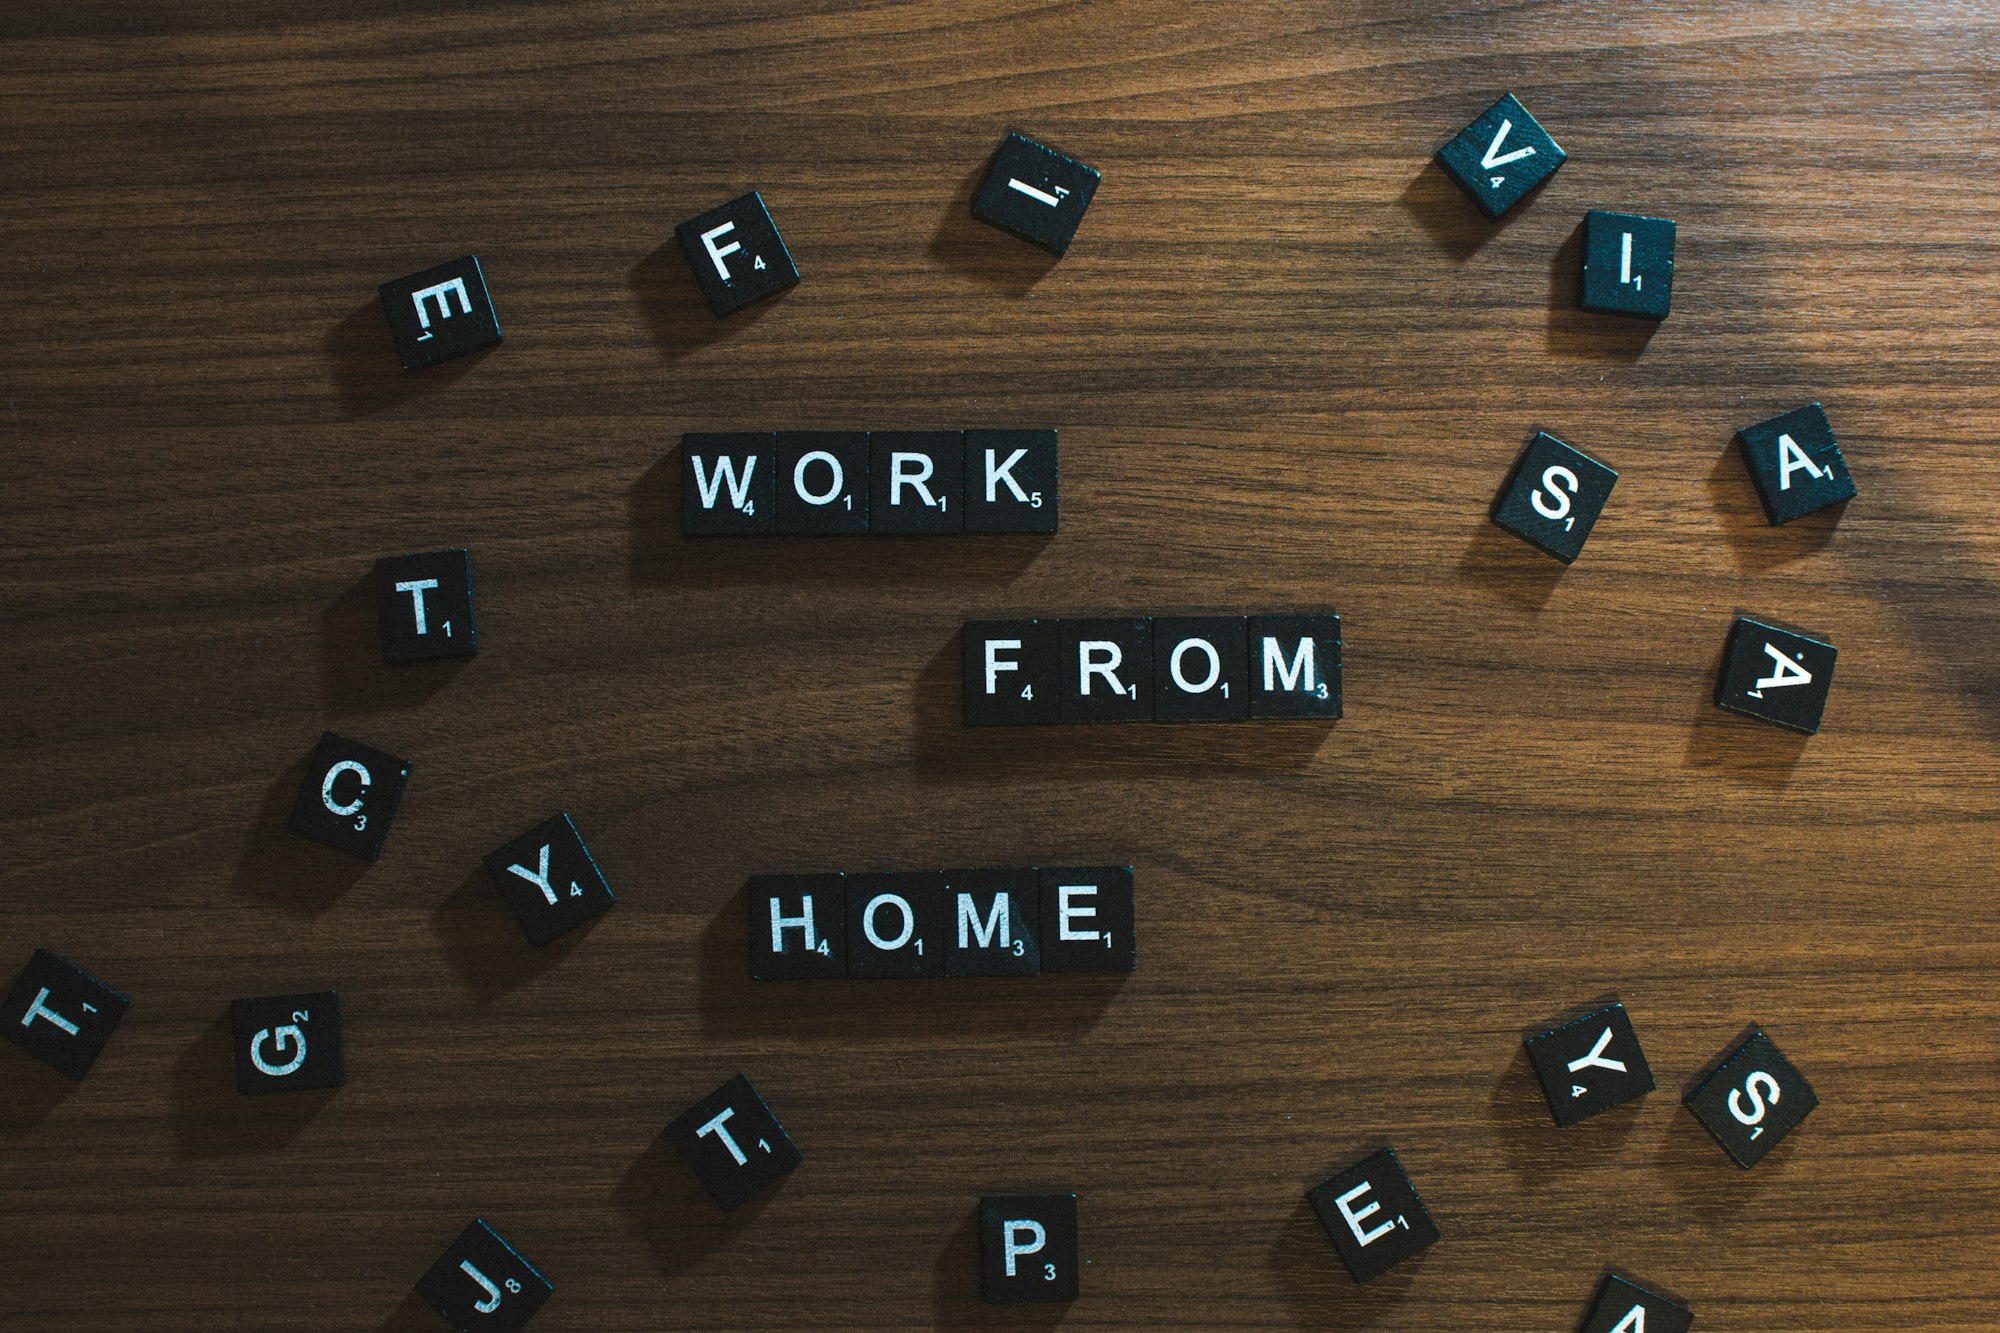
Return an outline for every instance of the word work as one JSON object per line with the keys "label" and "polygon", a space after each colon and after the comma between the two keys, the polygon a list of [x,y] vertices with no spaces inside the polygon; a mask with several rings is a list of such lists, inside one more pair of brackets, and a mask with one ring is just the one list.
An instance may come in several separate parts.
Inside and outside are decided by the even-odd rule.
{"label": "word work", "polygon": [[1333,719],[1341,716],[1341,618],[1329,612],[1251,616],[1159,617],[965,622],[961,639],[965,724],[971,727],[1096,722],[1239,721],[1249,719]]}
{"label": "word work", "polygon": [[1134,877],[1129,865],[1061,868],[1020,868],[850,874],[764,875],[750,877],[747,893],[750,971],[759,980],[916,978],[1131,972],[1136,968]]}

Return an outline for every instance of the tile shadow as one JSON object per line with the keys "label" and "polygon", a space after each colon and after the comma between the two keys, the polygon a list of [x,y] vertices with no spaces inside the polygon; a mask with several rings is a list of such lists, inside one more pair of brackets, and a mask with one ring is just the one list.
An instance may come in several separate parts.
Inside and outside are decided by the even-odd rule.
{"label": "tile shadow", "polygon": [[240,1093],[235,1086],[233,1027],[226,1009],[175,1061],[169,1074],[177,1158],[201,1159],[275,1152],[291,1142],[341,1089],[334,1088],[251,1096]]}
{"label": "tile shadow", "polygon": [[443,955],[478,1009],[489,1006],[514,990],[559,965],[596,926],[618,910],[616,906],[580,924],[539,949],[528,942],[484,867],[476,868],[435,907],[429,926]]}
{"label": "tile shadow", "polygon": [[343,419],[350,420],[371,415],[410,399],[444,389],[467,374],[495,348],[485,348],[417,372],[403,370],[378,296],[371,295],[361,306],[331,327],[321,342]]}
{"label": "tile shadow", "polygon": [[313,735],[304,756],[289,766],[267,787],[246,836],[243,851],[231,880],[232,893],[304,916],[315,916],[327,910],[366,873],[372,864],[292,833],[287,825],[319,737]]}
{"label": "tile shadow", "polygon": [[1573,359],[1630,363],[1637,360],[1665,321],[1596,314],[1578,309],[1584,221],[1580,216],[1572,232],[1557,248],[1550,261],[1549,299],[1545,345],[1549,354]]}
{"label": "tile shadow", "polygon": [[626,279],[653,342],[665,360],[674,362],[704,347],[745,331],[782,303],[794,288],[786,289],[722,317],[716,316],[689,267],[689,262],[677,239],[670,237],[632,266]]}
{"label": "tile shadow", "polygon": [[351,714],[407,708],[425,701],[449,684],[476,657],[468,656],[392,664],[383,662],[374,569],[373,564],[332,602],[321,615],[321,683],[324,705],[331,714]]}

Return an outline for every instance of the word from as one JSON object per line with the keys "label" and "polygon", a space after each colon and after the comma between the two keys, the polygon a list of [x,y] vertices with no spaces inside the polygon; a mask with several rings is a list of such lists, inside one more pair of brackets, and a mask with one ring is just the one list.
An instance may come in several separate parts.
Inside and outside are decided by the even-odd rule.
{"label": "word from", "polygon": [[1055,532],[1059,521],[1058,435],[1055,430],[980,429],[961,431],[899,432],[777,432],[683,435],[682,531],[690,536],[1010,533]]}
{"label": "word from", "polygon": [[1135,908],[1132,870],[1128,865],[1066,868],[979,869],[926,872],[753,876],[748,885],[748,945],[752,977],[763,980],[848,978],[871,979],[976,976],[1032,976],[1040,973],[1129,972],[1136,970]]}
{"label": "word from", "polygon": [[1341,618],[1331,614],[966,622],[961,639],[966,726],[1102,722],[1336,718],[1341,716]]}

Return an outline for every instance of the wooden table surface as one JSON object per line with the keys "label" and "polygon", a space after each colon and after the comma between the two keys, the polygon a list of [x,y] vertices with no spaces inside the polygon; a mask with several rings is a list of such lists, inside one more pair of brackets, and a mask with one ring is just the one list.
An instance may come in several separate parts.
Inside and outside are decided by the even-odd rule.
{"label": "wooden table surface", "polygon": [[[2000,1235],[2000,947],[1990,869],[2000,851],[2000,503],[1996,503],[2000,15],[1978,3],[934,2],[78,2],[0,15],[0,482],[5,484],[0,970],[47,945],[132,995],[131,1013],[81,1085],[0,1046],[0,1328],[30,1330],[441,1329],[410,1286],[470,1217],[487,1217],[556,1283],[535,1330],[1024,1327],[1570,1330],[1607,1265],[1679,1292],[1711,1331],[1991,1329]],[[753,872],[1114,861],[1137,867],[1140,971],[1024,982],[752,984],[745,969],[742,882]],[[959,722],[957,627],[967,617],[1328,607],[1346,618],[1348,714],[1339,723],[968,731]],[[686,541],[679,535],[678,435],[694,429],[1019,425],[1061,427],[1064,525],[1053,538]],[[1629,1005],[1660,1090],[1576,1129],[1554,1128],[1520,1050],[1522,1029],[1610,992]],[[1815,1083],[1825,1105],[1760,1167],[1739,1171],[1678,1103],[1691,1078],[1754,1020]],[[742,1069],[804,1150],[805,1165],[751,1208],[724,1218],[660,1136],[666,1120]],[[1068,1309],[991,1309],[977,1300],[975,1200],[1040,1187],[1080,1193],[1084,1296]],[[571,811],[621,898],[593,930],[531,951],[479,869],[480,857],[558,808]],[[241,1098],[229,1072],[228,1000],[334,985],[346,998],[349,1084],[334,1094]],[[1823,732],[1807,740],[1711,707],[1723,635],[1739,609],[1818,630],[1841,650]],[[1445,1239],[1365,1289],[1343,1273],[1303,1190],[1386,1141],[1398,1148]],[[284,831],[307,752],[328,727],[414,761],[383,861],[368,867]],[[1604,457],[1622,478],[1581,560],[1567,569],[1489,524],[1488,503],[1537,425]],[[1059,263],[969,217],[971,186],[1010,125],[1074,151],[1104,173],[1073,249]],[[460,665],[382,666],[369,579],[377,556],[471,547],[483,650]],[[484,261],[506,344],[418,376],[397,367],[375,285],[469,250]],[[761,189],[805,276],[792,292],[719,323],[701,302],[672,226],[747,189]],[[1730,441],[1735,427],[1824,401],[1861,492],[1845,511],[1770,528]],[[1679,220],[1674,314],[1658,328],[1575,311],[1576,227],[1598,205]],[[1435,147],[1511,88],[1572,155],[1538,197],[1489,226],[1428,161]]]}

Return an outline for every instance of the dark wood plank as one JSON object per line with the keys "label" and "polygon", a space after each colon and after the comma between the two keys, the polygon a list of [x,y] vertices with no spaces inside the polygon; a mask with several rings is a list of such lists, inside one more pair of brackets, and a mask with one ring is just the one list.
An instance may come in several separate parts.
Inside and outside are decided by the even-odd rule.
{"label": "dark wood plank", "polygon": [[[1718,1330],[1946,1330],[1991,1326],[2000,1079],[1994,1062],[2000,563],[1992,480],[2000,84],[1991,6],[1965,3],[1002,3],[208,3],[163,9],[92,1],[0,15],[0,481],[5,485],[0,967],[45,944],[85,962],[136,1000],[98,1069],[74,1091],[11,1048],[0,1051],[0,1326],[38,1329],[433,1328],[408,1288],[470,1215],[486,1215],[557,1283],[536,1329],[1049,1326],[977,1304],[972,1209],[981,1192],[1076,1188],[1089,1267],[1065,1328],[1569,1328],[1607,1263],[1676,1289]],[[744,976],[740,884],[753,871],[1116,860],[1138,867],[1142,967],[1131,979],[760,989]],[[1347,617],[1349,715],[1337,725],[970,733],[958,725],[956,626],[968,616],[1331,606]],[[1063,428],[1065,527],[1053,540],[683,543],[672,447],[684,429],[1024,424]],[[1518,1045],[1521,1028],[1612,990],[1627,1001],[1663,1086],[1646,1101],[1564,1133],[1550,1127]],[[1688,1080],[1749,1021],[1765,1023],[1826,1100],[1795,1138],[1746,1175],[1677,1106]],[[768,1199],[724,1220],[658,1137],[667,1118],[742,1068],[768,1095],[808,1158]],[[622,898],[584,937],[531,955],[478,872],[480,856],[558,807],[572,811]],[[1353,1289],[1302,1199],[1305,1188],[1385,1140],[1399,1148],[1446,1236],[1419,1264]],[[348,1000],[350,1085],[307,1102],[237,1096],[223,1026],[229,998],[331,984]],[[307,750],[328,725],[416,761],[386,859],[365,872],[282,831]],[[1716,713],[1707,699],[1735,609],[1798,621],[1841,647],[1826,729],[1808,741]],[[380,666],[366,581],[375,556],[469,544],[485,651],[457,670]],[[1622,478],[1583,559],[1566,571],[1487,524],[1485,507],[1536,424],[1603,456]],[[1059,264],[970,220],[966,199],[1006,126],[1048,137],[1105,172],[1075,247]],[[1770,530],[1728,441],[1735,427],[1814,397],[1827,404],[1861,489],[1847,513]],[[806,276],[786,297],[718,325],[672,244],[672,225],[746,188],[762,189]],[[373,301],[377,282],[476,249],[508,338],[478,360],[403,376]],[[1676,313],[1654,333],[1573,311],[1574,228],[1593,205],[1679,219]],[[1490,229],[1427,162],[1433,147],[1511,87],[1573,155],[1538,198]]]}

